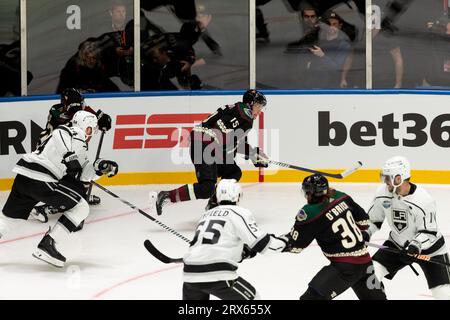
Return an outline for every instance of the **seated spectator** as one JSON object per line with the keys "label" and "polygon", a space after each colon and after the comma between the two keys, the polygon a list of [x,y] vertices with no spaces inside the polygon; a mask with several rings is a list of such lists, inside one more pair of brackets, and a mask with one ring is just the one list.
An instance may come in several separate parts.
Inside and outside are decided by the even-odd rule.
{"label": "seated spectator", "polygon": [[327,23],[321,26],[317,44],[313,44],[304,54],[300,55],[301,62],[304,68],[304,73],[300,76],[304,77],[305,88],[338,88],[340,83],[341,73],[345,61],[349,53],[351,48],[348,37],[345,33],[341,31],[342,25],[342,19],[334,12],[328,12],[323,20]]}
{"label": "seated spectator", "polygon": [[195,23],[183,25],[179,33],[166,33],[154,36],[142,46],[141,86],[143,90],[176,90],[179,88],[170,79],[176,78],[179,86],[183,89],[193,89],[191,90],[201,89],[201,82],[199,78],[191,73],[191,68],[196,60],[195,52],[192,45],[198,40],[200,32]]}
{"label": "seated spectator", "polygon": [[300,40],[293,42],[289,43],[286,50],[286,53],[295,53],[307,51],[311,47],[315,44],[317,44],[320,29],[319,24],[319,18],[316,10],[312,7],[307,7],[302,10],[302,16],[303,34]]}
{"label": "seated spectator", "polygon": [[119,0],[114,0],[109,11],[111,16],[111,27],[112,31],[105,33],[98,38],[99,46],[101,50],[102,62],[109,77],[118,76],[122,81],[124,83],[130,86],[134,86],[134,75],[133,26],[126,28],[126,17],[127,13],[125,5]]}
{"label": "seated spectator", "polygon": [[70,58],[61,72],[58,86],[56,92],[60,93],[67,88],[75,88],[83,91],[100,92],[110,92],[119,91],[119,89],[108,77],[103,64],[101,62],[100,50],[96,38],[90,38],[80,44],[78,52]]}

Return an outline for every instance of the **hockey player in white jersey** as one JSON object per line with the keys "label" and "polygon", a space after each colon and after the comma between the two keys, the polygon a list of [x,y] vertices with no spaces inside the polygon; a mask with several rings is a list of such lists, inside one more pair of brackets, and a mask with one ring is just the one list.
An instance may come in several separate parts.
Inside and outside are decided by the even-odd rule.
{"label": "hockey player in white jersey", "polygon": [[21,221],[27,220],[33,207],[40,201],[61,209],[64,213],[53,227],[47,232],[38,245],[37,250],[33,256],[57,267],[63,267],[66,259],[57,249],[56,245],[68,239],[70,235],[89,214],[89,207],[84,197],[85,190],[83,183],[95,179],[104,174],[111,177],[118,173],[118,165],[114,161],[99,159],[93,164],[87,160],[88,141],[97,129],[97,120],[96,115],[85,111],[77,111],[72,120],[72,126],[59,126],[38,149],[23,156],[17,163],[13,170],[17,174],[8,198],[0,214],[0,237],[4,236]]}
{"label": "hockey player in white jersey", "polygon": [[269,251],[282,251],[286,245],[286,240],[278,238],[259,229],[250,211],[237,205],[243,192],[240,186],[234,179],[222,179],[217,186],[216,194],[219,206],[207,211],[202,215],[188,253],[183,257],[184,269],[183,300],[207,300],[213,295],[223,300],[254,300],[257,295],[255,288],[237,274],[238,265],[243,259],[253,257],[258,253],[265,253]]}
{"label": "hockey player in white jersey", "polygon": [[[391,280],[399,270],[415,261],[411,258],[415,255],[422,254],[431,256],[433,260],[449,263],[449,259],[444,239],[438,228],[436,218],[436,205],[435,201],[424,188],[411,182],[410,165],[407,159],[400,156],[396,156],[387,160],[382,168],[381,175],[384,185],[379,187],[372,205],[368,212],[370,219],[370,227],[363,235],[367,242],[376,230],[377,232],[386,219],[391,229],[388,240],[383,244],[389,247],[403,250],[404,255],[393,253],[380,249],[373,257],[375,272],[379,280],[385,277]],[[424,262],[417,262],[423,271],[432,294],[437,299],[450,299],[450,271],[448,266]]]}

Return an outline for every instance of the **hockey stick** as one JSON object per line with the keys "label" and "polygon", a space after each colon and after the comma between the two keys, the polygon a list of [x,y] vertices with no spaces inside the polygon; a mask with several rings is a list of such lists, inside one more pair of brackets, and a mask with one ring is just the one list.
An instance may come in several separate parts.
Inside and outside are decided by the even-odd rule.
{"label": "hockey stick", "polygon": [[167,264],[172,263],[178,263],[183,262],[183,258],[171,258],[165,255],[161,252],[152,244],[150,240],[145,240],[144,243],[145,248],[156,258],[162,262]]}
{"label": "hockey stick", "polygon": [[[101,148],[103,143],[103,139],[104,137],[105,131],[102,130],[98,146],[94,162],[99,159]],[[88,201],[92,191],[93,184],[91,183],[87,192],[87,196],[86,197]]]}
{"label": "hockey stick", "polygon": [[[431,259],[433,258],[427,255],[409,255],[407,256],[413,258],[411,259],[419,260],[415,262],[422,261],[437,264],[446,266],[450,266],[450,263],[445,262],[441,261],[433,260]],[[398,249],[392,248],[387,246],[375,244],[374,243],[366,242],[365,244],[370,247],[372,247],[387,251],[393,253],[401,255],[407,255],[407,254]]]}
{"label": "hockey stick", "polygon": [[91,181],[92,183],[93,184],[105,192],[121,201],[123,203],[135,210],[136,210],[143,215],[149,219],[154,222],[167,231],[168,231],[178,237],[187,242],[190,242],[190,240],[184,236],[168,226],[156,219],[137,207],[129,202],[121,198],[117,195],[111,191],[94,181]]}
{"label": "hockey stick", "polygon": [[324,176],[330,177],[338,179],[342,179],[346,177],[356,171],[363,165],[361,161],[357,161],[353,166],[339,174],[334,174],[315,170],[297,166],[281,162],[276,161],[262,157],[258,156],[260,159],[269,163],[274,164],[278,166],[297,170],[311,173],[316,174],[320,174]]}

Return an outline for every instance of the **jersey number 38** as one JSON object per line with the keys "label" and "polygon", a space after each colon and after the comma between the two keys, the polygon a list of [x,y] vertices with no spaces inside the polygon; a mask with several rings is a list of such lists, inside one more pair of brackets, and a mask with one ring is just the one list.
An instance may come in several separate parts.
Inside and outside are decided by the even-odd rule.
{"label": "jersey number 38", "polygon": [[332,224],[332,229],[334,233],[339,233],[342,238],[342,244],[344,248],[348,249],[353,247],[359,242],[363,241],[363,237],[361,232],[359,228],[356,224],[354,219],[350,211],[347,211],[345,217],[341,217]]}

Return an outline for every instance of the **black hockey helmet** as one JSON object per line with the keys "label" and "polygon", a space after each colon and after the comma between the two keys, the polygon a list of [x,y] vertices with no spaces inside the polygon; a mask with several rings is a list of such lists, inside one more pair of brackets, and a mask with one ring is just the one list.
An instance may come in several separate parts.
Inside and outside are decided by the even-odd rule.
{"label": "black hockey helmet", "polygon": [[319,174],[315,174],[306,177],[303,181],[302,186],[302,190],[306,198],[308,199],[308,195],[310,195],[311,199],[310,203],[316,203],[321,202],[323,198],[328,192],[329,187],[328,180],[323,176]]}
{"label": "black hockey helmet", "polygon": [[246,103],[251,106],[255,103],[258,103],[262,105],[262,106],[266,106],[267,102],[266,98],[264,94],[254,89],[250,89],[245,92],[243,96],[243,103]]}
{"label": "black hockey helmet", "polygon": [[67,107],[68,107],[69,110],[71,106],[82,107],[84,104],[84,98],[79,90],[74,88],[66,88],[61,94],[61,104]]}

